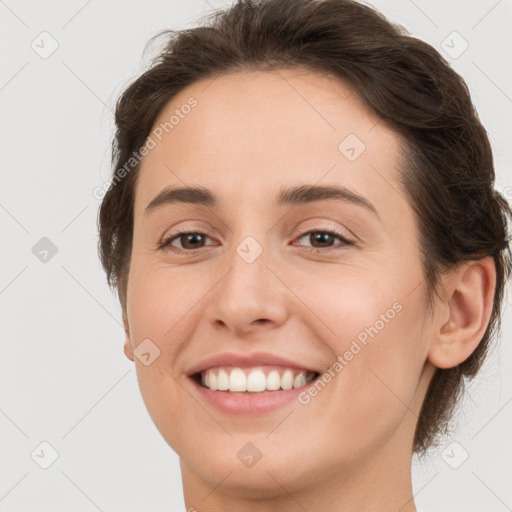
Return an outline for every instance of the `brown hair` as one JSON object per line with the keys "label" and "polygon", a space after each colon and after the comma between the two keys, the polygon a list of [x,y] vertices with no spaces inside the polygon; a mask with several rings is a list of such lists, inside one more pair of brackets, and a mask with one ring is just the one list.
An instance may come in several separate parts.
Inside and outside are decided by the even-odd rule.
{"label": "brown hair", "polygon": [[371,8],[351,0],[240,0],[230,8],[213,13],[202,26],[180,31],[167,30],[155,36],[167,35],[166,45],[147,70],[126,89],[118,101],[115,116],[117,128],[112,151],[113,171],[112,182],[103,199],[99,213],[99,253],[109,284],[117,288],[126,326],[126,290],[132,243],[134,195],[138,164],[120,180],[116,173],[145,143],[162,108],[180,91],[199,80],[221,74],[252,69],[265,70],[300,67],[331,74],[352,85],[364,102],[379,116],[387,121],[405,140],[401,176],[405,192],[416,214],[420,226],[422,262],[427,285],[430,312],[441,274],[463,261],[476,260],[488,255],[494,258],[497,276],[492,315],[482,340],[469,358],[454,368],[437,369],[428,390],[417,425],[413,451],[422,454],[448,429],[454,408],[463,390],[464,378],[472,378],[482,365],[492,339],[500,328],[503,293],[512,265],[507,224],[512,212],[504,197],[494,189],[494,163],[488,136],[475,111],[465,82],[437,51]]}

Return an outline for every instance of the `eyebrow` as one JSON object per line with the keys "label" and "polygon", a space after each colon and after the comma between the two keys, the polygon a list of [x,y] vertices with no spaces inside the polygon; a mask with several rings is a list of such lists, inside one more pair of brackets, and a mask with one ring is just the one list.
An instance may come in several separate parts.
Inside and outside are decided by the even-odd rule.
{"label": "eyebrow", "polygon": [[[362,196],[347,188],[342,186],[326,186],[302,185],[296,187],[281,189],[276,199],[276,206],[282,206],[287,205],[294,206],[303,205],[319,201],[330,200],[339,200],[363,207],[380,218],[376,209],[372,203]],[[146,208],[144,214],[146,215],[162,206],[177,203],[184,203],[195,204],[210,207],[214,207],[218,205],[219,201],[213,192],[206,188],[202,187],[166,187],[153,198]]]}

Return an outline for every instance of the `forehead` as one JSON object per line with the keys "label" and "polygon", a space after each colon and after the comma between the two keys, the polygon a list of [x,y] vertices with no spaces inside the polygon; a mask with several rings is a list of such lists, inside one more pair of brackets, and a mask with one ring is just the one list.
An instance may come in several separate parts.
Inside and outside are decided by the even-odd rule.
{"label": "forehead", "polygon": [[135,210],[140,210],[160,190],[168,185],[209,186],[236,192],[238,198],[244,189],[254,197],[270,197],[267,193],[293,184],[335,182],[360,190],[386,187],[386,181],[396,182],[401,142],[398,135],[381,119],[369,110],[354,90],[340,79],[324,74],[301,69],[282,69],[271,71],[241,71],[202,80],[185,88],[164,107],[155,121],[151,135],[156,145],[143,159],[137,186]]}

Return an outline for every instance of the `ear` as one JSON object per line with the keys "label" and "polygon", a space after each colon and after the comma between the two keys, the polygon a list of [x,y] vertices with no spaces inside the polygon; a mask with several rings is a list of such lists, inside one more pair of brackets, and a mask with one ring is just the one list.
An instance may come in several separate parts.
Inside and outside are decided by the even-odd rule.
{"label": "ear", "polygon": [[427,359],[438,368],[451,368],[465,361],[478,346],[487,328],[492,312],[496,282],[496,271],[494,260],[490,255],[478,261],[464,262],[447,280],[445,288],[447,299],[440,308],[440,312],[435,330],[435,335]]}
{"label": "ear", "polygon": [[128,333],[127,332],[124,344],[124,352],[127,358],[131,360],[132,361],[134,361],[134,356],[130,338]]}
{"label": "ear", "polygon": [[125,313],[123,313],[123,320],[125,333],[124,352],[127,358],[131,360],[132,361],[134,361],[133,347],[132,346],[127,318]]}

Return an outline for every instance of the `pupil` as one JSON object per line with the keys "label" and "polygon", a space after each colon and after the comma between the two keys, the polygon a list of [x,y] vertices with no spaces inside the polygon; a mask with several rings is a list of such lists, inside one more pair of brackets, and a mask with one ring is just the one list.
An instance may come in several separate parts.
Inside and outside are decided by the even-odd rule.
{"label": "pupil", "polygon": [[324,244],[329,242],[332,235],[328,233],[317,233],[312,235],[316,240],[317,241]]}
{"label": "pupil", "polygon": [[204,235],[198,234],[189,234],[184,236],[186,241],[183,245],[185,248],[189,242],[192,241],[192,247],[188,247],[189,248],[194,248],[193,244],[194,240],[194,238],[199,238],[199,239]]}

